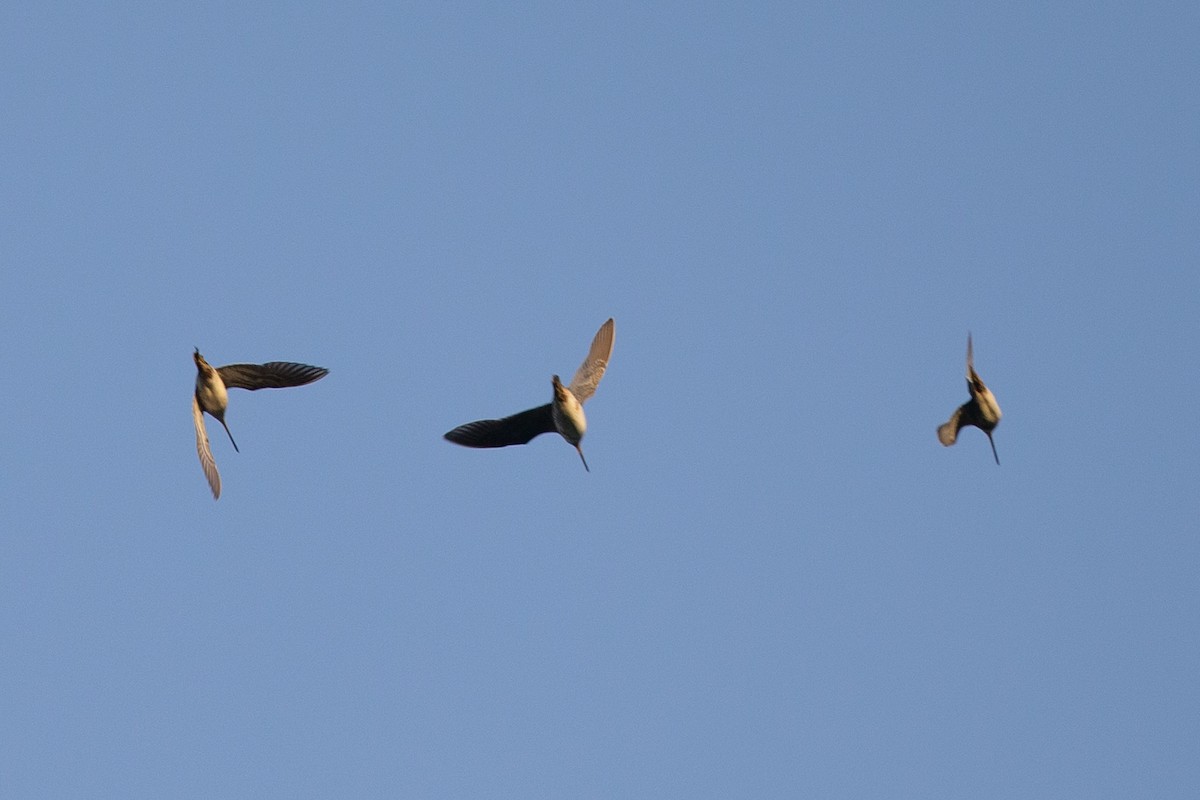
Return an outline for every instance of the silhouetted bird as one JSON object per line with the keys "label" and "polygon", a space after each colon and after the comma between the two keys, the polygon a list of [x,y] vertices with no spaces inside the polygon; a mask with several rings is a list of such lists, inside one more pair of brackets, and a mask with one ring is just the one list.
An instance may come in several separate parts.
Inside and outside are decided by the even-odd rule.
{"label": "silhouetted bird", "polygon": [[502,419],[480,420],[462,425],[445,434],[444,438],[454,443],[475,448],[492,448],[526,444],[535,437],[544,433],[557,432],[578,450],[586,470],[591,471],[583,455],[580,443],[586,431],[587,424],[582,406],[594,393],[605,371],[612,353],[614,337],[614,321],[610,318],[601,327],[593,339],[589,353],[575,374],[569,386],[563,386],[558,375],[552,375],[553,399],[551,403],[521,412]]}
{"label": "silhouetted bird", "polygon": [[938,438],[944,446],[954,445],[959,431],[963,426],[974,426],[982,430],[988,436],[996,463],[1000,464],[991,433],[999,422],[1002,414],[994,395],[984,384],[973,368],[973,350],[970,332],[968,338],[966,380],[971,399],[954,411],[949,420],[938,428]]}
{"label": "silhouetted bird", "polygon": [[217,419],[223,426],[237,452],[238,448],[224,419],[228,403],[227,388],[240,388],[252,391],[265,388],[281,388],[305,385],[328,375],[328,369],[290,362],[271,362],[263,364],[233,364],[213,369],[196,348],[193,361],[198,369],[193,400],[193,411],[197,449],[203,470],[216,500],[220,496],[221,482],[211,451],[203,418],[204,411]]}

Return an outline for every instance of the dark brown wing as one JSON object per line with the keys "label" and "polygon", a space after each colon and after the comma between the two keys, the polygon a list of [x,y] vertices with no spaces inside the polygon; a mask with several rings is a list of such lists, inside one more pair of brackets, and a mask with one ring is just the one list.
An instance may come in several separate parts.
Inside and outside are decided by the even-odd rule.
{"label": "dark brown wing", "polygon": [[943,446],[950,446],[956,443],[957,436],[959,431],[963,425],[962,419],[964,410],[967,406],[963,405],[955,410],[948,421],[942,425],[937,430],[938,438]]}
{"label": "dark brown wing", "polygon": [[982,424],[981,414],[978,402],[972,399],[954,411],[948,422],[938,428],[939,441],[946,446],[954,445],[959,432],[964,427],[971,426],[978,427],[982,430],[986,429]]}
{"label": "dark brown wing", "polygon": [[444,434],[446,440],[464,446],[476,448],[493,448],[526,444],[538,435],[555,431],[551,403],[500,419],[479,420],[462,425]]}
{"label": "dark brown wing", "polygon": [[284,388],[304,385],[324,377],[329,371],[324,368],[289,362],[271,362],[263,364],[235,364],[219,367],[217,370],[226,387],[247,389],[251,391],[266,388]]}

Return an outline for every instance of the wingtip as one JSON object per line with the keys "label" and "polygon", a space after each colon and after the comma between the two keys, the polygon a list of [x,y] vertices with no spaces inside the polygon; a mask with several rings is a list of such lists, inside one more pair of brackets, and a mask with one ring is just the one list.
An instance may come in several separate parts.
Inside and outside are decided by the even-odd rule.
{"label": "wingtip", "polygon": [[956,433],[950,423],[944,423],[938,427],[937,432],[938,439],[941,444],[946,447],[952,446],[956,440]]}

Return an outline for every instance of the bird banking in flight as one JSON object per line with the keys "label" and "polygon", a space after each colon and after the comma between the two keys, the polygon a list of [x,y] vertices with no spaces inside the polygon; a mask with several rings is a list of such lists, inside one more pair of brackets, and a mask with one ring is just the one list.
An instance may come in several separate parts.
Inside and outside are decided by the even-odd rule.
{"label": "bird banking in flight", "polygon": [[958,433],[964,426],[975,426],[981,430],[989,437],[995,461],[1000,464],[992,436],[992,432],[1000,421],[1002,414],[994,395],[984,384],[974,369],[972,340],[969,332],[966,365],[966,382],[971,397],[968,401],[955,410],[948,421],[939,427],[937,431],[939,440],[945,447],[955,444]]}
{"label": "bird banking in flight", "polygon": [[493,448],[525,444],[540,434],[557,432],[578,451],[586,470],[590,471],[581,449],[581,441],[586,431],[587,423],[582,406],[594,393],[607,367],[612,351],[614,339],[614,321],[610,318],[600,328],[593,340],[588,355],[568,385],[564,386],[557,375],[552,375],[553,399],[550,403],[500,419],[479,420],[462,425],[445,434],[444,438],[451,442],[472,448]]}
{"label": "bird banking in flight", "polygon": [[219,421],[225,429],[236,451],[237,446],[225,421],[228,399],[227,389],[238,388],[254,391],[265,388],[281,388],[305,385],[324,377],[329,371],[324,368],[289,362],[271,362],[263,364],[234,364],[213,368],[196,348],[194,355],[197,374],[193,399],[193,411],[197,450],[203,470],[215,499],[220,497],[221,481],[211,450],[202,413],[207,413]]}

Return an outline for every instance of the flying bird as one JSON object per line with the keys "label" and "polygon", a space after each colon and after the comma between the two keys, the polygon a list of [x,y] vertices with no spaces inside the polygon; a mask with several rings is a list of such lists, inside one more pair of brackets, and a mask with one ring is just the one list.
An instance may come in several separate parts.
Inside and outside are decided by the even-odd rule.
{"label": "flying bird", "polygon": [[939,427],[937,431],[939,440],[945,447],[955,444],[958,433],[964,426],[974,426],[982,430],[989,438],[996,464],[1000,464],[992,436],[992,432],[1000,421],[1002,414],[994,395],[984,384],[974,369],[972,340],[969,332],[968,336],[966,381],[971,398],[957,409],[953,413],[948,421]]}
{"label": "flying bird", "polygon": [[234,364],[213,368],[195,348],[194,357],[197,373],[193,400],[193,412],[197,449],[202,467],[215,499],[220,498],[221,482],[211,450],[202,413],[207,413],[219,421],[225,429],[236,451],[240,452],[225,421],[228,399],[227,389],[238,388],[252,390],[300,386],[316,381],[329,373],[325,368],[290,362],[271,362],[263,364]]}
{"label": "flying bird", "polygon": [[600,328],[593,340],[588,354],[569,384],[564,387],[558,375],[552,375],[553,399],[551,403],[534,408],[500,419],[481,420],[464,424],[444,434],[444,438],[453,443],[476,448],[493,448],[525,444],[540,434],[557,432],[578,451],[586,471],[590,471],[580,445],[588,425],[581,405],[593,396],[611,357],[614,339],[614,321],[610,318]]}

